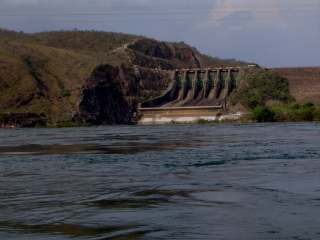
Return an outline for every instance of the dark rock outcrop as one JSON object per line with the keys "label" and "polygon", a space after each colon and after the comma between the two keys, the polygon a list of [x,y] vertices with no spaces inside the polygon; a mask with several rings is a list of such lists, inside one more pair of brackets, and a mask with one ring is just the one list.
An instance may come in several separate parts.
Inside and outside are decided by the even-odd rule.
{"label": "dark rock outcrop", "polygon": [[153,69],[161,69],[172,70],[179,67],[178,66],[178,65],[172,62],[165,59],[151,57],[143,54],[137,51],[133,51],[132,54],[132,61],[135,65]]}
{"label": "dark rock outcrop", "polygon": [[130,45],[129,48],[140,52],[146,55],[153,57],[159,58],[170,59],[174,58],[175,54],[173,49],[167,44],[163,42],[158,43],[160,42],[150,39],[141,39]]}
{"label": "dark rock outcrop", "polygon": [[9,128],[24,127],[28,127],[45,126],[47,123],[47,118],[44,114],[30,113],[4,113],[0,114],[0,127],[3,128]]}
{"label": "dark rock outcrop", "polygon": [[81,101],[79,107],[79,112],[74,118],[77,122],[97,125],[98,124],[128,124],[132,123],[136,113],[137,103],[135,96],[138,94],[138,86],[139,78],[132,68],[127,68],[124,66],[118,67],[114,67],[110,65],[101,65],[95,69],[91,75],[87,80],[86,85],[83,90]]}
{"label": "dark rock outcrop", "polygon": [[159,67],[163,69],[171,69],[184,67],[193,68],[201,67],[201,54],[195,49],[191,47],[184,43],[174,43],[160,42],[155,40],[149,39],[141,39],[128,46],[130,49],[134,50],[135,56],[134,64],[142,66],[147,66],[151,68]]}
{"label": "dark rock outcrop", "polygon": [[166,89],[170,81],[167,71],[152,70],[145,68],[121,65],[122,66],[117,67],[109,65],[101,65],[95,69],[89,78],[87,79],[86,84],[82,91],[82,95],[78,113],[74,116],[74,120],[81,124],[105,125],[108,124],[134,124],[136,120],[137,114],[138,103],[145,99],[158,95],[162,91]]}
{"label": "dark rock outcrop", "polygon": [[[89,31],[66,31],[31,34],[18,33],[0,30],[0,113],[34,113],[39,115],[44,114],[48,119],[48,125],[52,126],[69,125],[74,119],[81,123],[96,124],[124,124],[133,123],[137,104],[159,96],[166,90],[169,85],[171,78],[168,70],[192,68],[236,65],[240,62],[228,61],[209,57],[202,54],[194,48],[184,43],[162,42],[140,36]],[[16,122],[14,114],[11,122]]]}

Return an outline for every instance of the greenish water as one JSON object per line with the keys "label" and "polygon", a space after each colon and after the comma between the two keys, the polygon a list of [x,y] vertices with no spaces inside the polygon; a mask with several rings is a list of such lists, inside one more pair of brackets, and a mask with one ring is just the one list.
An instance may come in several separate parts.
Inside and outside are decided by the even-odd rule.
{"label": "greenish water", "polygon": [[320,239],[320,123],[304,123],[294,124],[276,123],[274,124],[247,124],[136,126],[58,129],[0,129],[0,239],[34,240],[79,239],[220,239],[226,240],[241,239]]}

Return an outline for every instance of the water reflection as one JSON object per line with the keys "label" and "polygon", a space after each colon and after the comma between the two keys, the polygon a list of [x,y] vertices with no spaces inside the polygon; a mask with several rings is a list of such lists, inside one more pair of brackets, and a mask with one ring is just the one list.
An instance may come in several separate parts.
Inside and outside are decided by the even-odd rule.
{"label": "water reflection", "polygon": [[144,232],[139,230],[139,226],[126,225],[110,226],[104,226],[94,227],[72,224],[57,223],[47,224],[29,224],[13,222],[8,222],[2,221],[4,222],[0,222],[0,229],[5,229],[11,231],[17,232],[21,232],[27,234],[43,234],[66,235],[74,237],[102,236],[100,235],[113,234],[118,233],[118,235],[123,235],[123,232],[127,231],[126,232],[130,231],[130,235],[140,234]]}
{"label": "water reflection", "polygon": [[170,203],[170,200],[166,198],[157,198],[137,199],[130,198],[128,199],[108,199],[95,201],[90,203],[90,205],[94,205],[99,207],[102,208],[117,209],[117,208],[121,209],[140,208],[145,208],[154,206],[155,207],[158,205],[163,204]]}
{"label": "water reflection", "polygon": [[173,150],[179,148],[195,147],[200,145],[200,143],[191,141],[187,142],[175,141],[170,141],[168,142],[142,143],[135,142],[127,144],[122,144],[106,146],[102,145],[84,144],[62,145],[33,145],[11,146],[0,147],[0,155],[44,155],[67,154],[79,154],[83,153],[100,154],[132,154],[150,151],[158,151]]}
{"label": "water reflection", "polygon": [[319,239],[320,234],[319,205],[320,137],[319,124],[300,124],[210,125],[204,126],[194,125],[126,127],[111,127],[64,129],[26,129],[0,130],[0,239],[31,240],[58,240],[81,239],[100,240],[105,239],[126,240],[139,239],[143,240],[156,239],[219,239],[223,240],[238,239],[279,239],[283,240],[302,239]]}

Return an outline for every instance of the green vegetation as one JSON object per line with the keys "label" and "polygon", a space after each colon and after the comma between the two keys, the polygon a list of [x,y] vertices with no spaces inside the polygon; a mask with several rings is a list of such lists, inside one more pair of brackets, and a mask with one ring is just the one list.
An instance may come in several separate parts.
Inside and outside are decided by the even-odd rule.
{"label": "green vegetation", "polygon": [[244,106],[250,109],[253,109],[258,106],[264,106],[270,101],[274,101],[289,102],[293,100],[289,92],[289,85],[288,80],[272,72],[260,69],[255,69],[253,70],[248,70],[241,74],[240,78],[241,78],[240,86],[236,91],[231,97],[231,101],[233,104],[240,103]]}
{"label": "green vegetation", "polygon": [[4,29],[0,29],[0,39],[2,40],[17,41],[25,43],[34,44],[55,48],[70,50],[92,54],[93,53],[105,53],[111,51],[120,47],[126,44],[134,41],[138,39],[142,39],[144,37],[134,35],[119,33],[109,32],[95,31],[96,30],[87,31],[76,30],[70,31],[56,31],[36,33],[32,34],[28,34],[21,32],[16,32]]}
{"label": "green vegetation", "polygon": [[252,120],[254,120],[258,122],[271,122],[275,121],[275,112],[271,109],[269,107],[263,106],[257,106],[252,110],[251,115]]}
{"label": "green vegetation", "polygon": [[70,97],[71,95],[71,93],[69,89],[66,89],[65,85],[63,81],[58,81],[58,84],[60,88],[61,92],[61,96],[64,97]]}
{"label": "green vegetation", "polygon": [[312,103],[298,104],[289,93],[289,85],[288,80],[273,72],[260,69],[251,69],[242,73],[240,85],[236,91],[231,95],[231,102],[235,104],[240,102],[243,106],[250,110],[249,119],[250,120],[258,122],[267,122],[290,121],[320,121],[320,105],[315,105]]}
{"label": "green vegetation", "polygon": [[246,66],[249,64],[247,63],[239,60],[233,59],[222,59],[217,57],[213,57],[203,54],[202,53],[201,60],[202,64],[205,66],[211,67],[213,66],[226,67],[235,66],[239,66],[243,65]]}
{"label": "green vegetation", "polygon": [[[47,116],[49,121],[48,125],[53,126],[61,125],[73,126],[69,123],[72,119],[73,114],[77,111],[77,107],[81,94],[81,90],[94,68],[100,64],[112,62],[115,64],[126,63],[127,58],[119,56],[109,56],[107,53],[124,45],[133,41],[139,37],[132,35],[91,31],[65,31],[28,34],[0,29],[0,112],[7,113],[42,113]],[[57,124],[60,122],[64,124]]]}
{"label": "green vegetation", "polygon": [[295,103],[289,104],[283,104],[279,103],[281,104],[273,104],[271,107],[274,112],[275,112],[275,119],[278,121],[319,121],[320,119],[320,105],[314,105],[313,103],[299,104]]}
{"label": "green vegetation", "polygon": [[259,106],[253,109],[250,116],[252,121],[263,122],[275,122],[298,121],[320,121],[320,105],[315,105],[311,103],[302,104],[302,105],[295,103],[288,104],[280,103],[276,103],[269,106]]}
{"label": "green vegetation", "polygon": [[103,52],[105,53],[111,51],[135,40],[142,38],[138,36],[126,34],[109,32],[105,32],[90,30],[92,31],[85,31],[75,30],[73,31],[58,31],[37,33],[32,35],[34,41],[40,44],[47,46],[78,51],[82,51],[93,52],[98,53]]}
{"label": "green vegetation", "polygon": [[[111,33],[95,31],[62,31],[28,34],[0,29],[0,113],[31,113],[44,114],[48,120],[47,126],[74,127],[72,119],[77,112],[83,88],[88,78],[96,67],[101,64],[120,65],[136,65],[145,72],[141,81],[136,83],[139,88],[137,99],[146,99],[158,95],[168,84],[164,79],[165,71],[156,75],[152,71],[160,66],[164,69],[186,68],[200,65],[204,67],[244,65],[245,63],[235,60],[224,60],[203,55],[193,48],[184,43],[175,43],[161,42],[139,36],[117,33]],[[232,94],[230,99],[233,104],[239,103],[244,107],[251,110],[251,118],[255,121],[308,121],[320,119],[320,107],[310,103],[301,105],[295,103],[289,92],[289,81],[274,72],[256,68],[244,71],[241,75],[236,91]],[[198,124],[211,123],[201,119]],[[121,83],[123,88],[127,87],[125,83]]]}
{"label": "green vegetation", "polygon": [[[30,34],[0,29],[0,113],[34,113],[43,114],[47,117],[49,126],[70,126],[74,115],[78,110],[78,106],[86,80],[97,66],[103,64],[109,64],[114,66],[135,64],[151,71],[160,65],[171,69],[188,67],[198,61],[207,66],[240,64],[235,61],[227,61],[202,55],[195,49],[184,43],[165,43],[139,36],[119,33],[92,31],[61,31],[37,33]],[[151,97],[148,95],[157,96],[167,86],[161,73],[155,77],[149,72],[140,83],[141,89],[137,98],[142,99]],[[128,44],[135,45],[127,49]]]}
{"label": "green vegetation", "polygon": [[212,121],[214,120],[210,120],[200,119],[199,120],[198,119],[196,123],[202,125],[207,124],[211,124],[219,122],[218,120]]}

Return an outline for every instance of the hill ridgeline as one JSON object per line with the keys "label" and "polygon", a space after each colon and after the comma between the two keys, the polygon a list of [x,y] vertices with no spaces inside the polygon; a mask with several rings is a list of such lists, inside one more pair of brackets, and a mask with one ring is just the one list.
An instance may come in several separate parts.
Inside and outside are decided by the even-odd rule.
{"label": "hill ridgeline", "polygon": [[91,31],[66,31],[35,33],[30,34],[5,30],[0,30],[0,126],[25,126],[30,127],[39,125],[54,126],[67,126],[75,124],[133,124],[135,119],[138,103],[154,98],[162,94],[169,87],[171,70],[186,68],[198,68],[232,66],[246,66],[247,63],[234,60],[225,60],[205,55],[183,42],[163,42],[141,36],[118,33]]}

